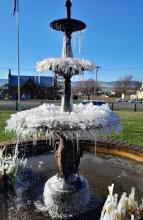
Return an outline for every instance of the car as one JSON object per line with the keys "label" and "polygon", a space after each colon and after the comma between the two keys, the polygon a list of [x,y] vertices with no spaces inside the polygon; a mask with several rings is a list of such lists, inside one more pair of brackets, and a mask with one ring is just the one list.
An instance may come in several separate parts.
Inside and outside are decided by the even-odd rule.
{"label": "car", "polygon": [[2,95],[0,95],[0,100],[4,100],[4,96]]}
{"label": "car", "polygon": [[127,102],[129,101],[121,98],[119,98],[114,101],[119,102]]}
{"label": "car", "polygon": [[82,101],[82,104],[85,105],[91,103],[94,105],[99,106],[106,105],[104,104],[108,105],[107,104],[104,100],[86,100]]}
{"label": "car", "polygon": [[142,101],[140,100],[130,100],[127,102],[132,103],[136,103],[134,104],[142,103]]}
{"label": "car", "polygon": [[114,101],[118,102],[122,102],[120,101],[123,99],[119,98]]}

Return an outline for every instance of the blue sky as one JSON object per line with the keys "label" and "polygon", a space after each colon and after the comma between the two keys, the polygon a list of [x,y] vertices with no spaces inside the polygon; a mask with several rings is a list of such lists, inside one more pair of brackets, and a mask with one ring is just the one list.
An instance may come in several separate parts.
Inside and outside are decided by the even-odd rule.
{"label": "blue sky", "polygon": [[[101,67],[98,79],[102,81],[112,81],[117,79],[126,75],[132,74],[136,80],[143,80],[143,0],[72,0],[72,17],[83,21],[87,24],[87,28],[86,32],[82,34],[81,42],[82,44],[80,53],[79,55],[78,42],[78,37],[75,45],[77,49],[73,49],[75,55],[89,59]],[[28,75],[32,75],[36,74],[33,70],[37,61],[50,57],[57,57],[61,56],[62,44],[62,34],[49,28],[49,24],[52,20],[64,17],[65,13],[64,0],[20,0],[20,56],[21,74]],[[0,78],[7,78],[8,68],[12,68],[12,73],[16,74],[17,59],[16,40],[16,18],[12,13],[12,4],[13,0],[0,0],[0,31]]]}

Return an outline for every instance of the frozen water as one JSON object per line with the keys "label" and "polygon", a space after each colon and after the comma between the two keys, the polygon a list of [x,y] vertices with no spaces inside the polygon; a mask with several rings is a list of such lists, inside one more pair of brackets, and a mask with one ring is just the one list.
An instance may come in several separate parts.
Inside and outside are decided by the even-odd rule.
{"label": "frozen water", "polygon": [[91,195],[89,191],[89,186],[87,181],[84,177],[80,176],[80,185],[75,184],[75,186],[70,184],[68,185],[69,184],[66,185],[63,178],[59,178],[56,176],[54,176],[48,180],[45,185],[44,190],[44,201],[46,205],[48,208],[49,214],[53,217],[51,218],[66,219],[70,217],[68,216],[78,215],[85,212],[86,209],[87,211],[87,207],[90,202]]}
{"label": "frozen water", "polygon": [[44,104],[34,109],[19,112],[11,115],[11,118],[7,121],[7,125],[6,130],[15,132],[17,136],[24,137],[22,138],[29,137],[33,137],[35,141],[39,135],[44,132],[49,139],[59,138],[61,135],[71,140],[75,139],[80,140],[95,140],[97,135],[102,134],[109,134],[114,131],[119,132],[121,128],[119,116],[115,113],[111,111],[107,105],[99,106],[95,106],[91,104],[85,105],[81,104],[77,105],[73,105],[73,112],[66,112],[62,111],[60,106],[51,105],[47,104]]}
{"label": "frozen water", "polygon": [[18,156],[18,141],[15,147],[15,151],[14,154],[10,154],[6,155],[5,151],[5,147],[1,148],[0,149],[0,177],[4,175],[5,173],[12,176],[13,177],[15,177],[17,173],[17,171],[23,167],[25,167],[26,163],[27,163],[27,159],[22,159],[24,158],[19,159]]}
{"label": "frozen water", "polygon": [[118,195],[113,193],[114,184],[112,184],[112,185],[108,187],[109,190],[109,194],[105,203],[103,207],[103,209],[101,213],[101,217],[100,220],[115,220],[120,219],[118,220],[127,219],[143,219],[139,217],[143,216],[142,215],[143,207],[141,204],[140,207],[135,199],[135,188],[133,188],[132,187],[131,192],[127,198],[127,194],[124,192],[121,197],[119,201],[118,200]]}
{"label": "frozen water", "polygon": [[63,75],[67,75],[69,74],[71,76],[78,74],[84,71],[93,71],[95,69],[95,65],[89,61],[84,59],[78,59],[62,57],[58,57],[60,58],[54,58],[44,59],[43,61],[39,62],[37,62],[36,69],[37,72],[46,72],[50,70],[51,70],[56,73],[63,76]]}

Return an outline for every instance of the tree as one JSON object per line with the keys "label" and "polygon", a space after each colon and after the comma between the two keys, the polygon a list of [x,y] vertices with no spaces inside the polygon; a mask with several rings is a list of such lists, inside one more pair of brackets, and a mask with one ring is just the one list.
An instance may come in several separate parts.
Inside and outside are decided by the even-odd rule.
{"label": "tree", "polygon": [[135,92],[141,88],[142,84],[142,82],[136,81],[135,80],[134,90]]}
{"label": "tree", "polygon": [[129,75],[125,76],[121,78],[119,78],[116,82],[114,87],[115,89],[116,96],[121,96],[121,94],[128,94],[128,95],[134,91],[139,85],[136,81],[133,81],[133,77],[132,75]]}
{"label": "tree", "polygon": [[96,81],[92,79],[88,79],[90,80],[82,81],[78,82],[73,88],[73,93],[76,94],[80,94],[84,96],[88,96],[89,99],[91,95],[97,93],[95,94],[99,93],[99,92],[101,89],[99,82],[96,83]]}

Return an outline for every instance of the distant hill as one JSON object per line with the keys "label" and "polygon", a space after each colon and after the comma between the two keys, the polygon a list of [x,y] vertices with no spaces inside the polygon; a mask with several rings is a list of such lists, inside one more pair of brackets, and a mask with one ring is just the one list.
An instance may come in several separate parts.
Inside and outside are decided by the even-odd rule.
{"label": "distant hill", "polygon": [[116,81],[111,81],[113,82],[100,82],[101,86],[105,88],[114,88],[114,87],[116,83]]}
{"label": "distant hill", "polygon": [[0,79],[0,86],[2,86],[8,83],[8,80],[6,79]]}
{"label": "distant hill", "polygon": [[[111,88],[113,88],[116,82],[117,81],[107,82],[101,82],[100,80],[99,84],[100,83],[102,87]],[[73,81],[72,84],[72,86],[76,86],[81,83],[83,82],[81,81]]]}
{"label": "distant hill", "polygon": [[[102,88],[110,88],[110,89],[115,87],[117,81],[114,81],[104,82],[101,81],[99,82]],[[138,81],[130,81],[130,86],[133,87],[138,83],[142,83]],[[72,81],[72,86],[76,86],[82,82],[80,81],[74,81],[73,83]]]}

